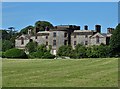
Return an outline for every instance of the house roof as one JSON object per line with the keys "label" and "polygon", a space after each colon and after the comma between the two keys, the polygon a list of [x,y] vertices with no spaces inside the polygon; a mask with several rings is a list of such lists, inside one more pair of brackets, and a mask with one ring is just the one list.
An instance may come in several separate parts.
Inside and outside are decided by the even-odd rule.
{"label": "house roof", "polygon": [[102,38],[106,37],[108,35],[105,33],[101,33],[97,32],[97,33],[89,37],[92,38],[96,38],[96,36],[98,36]]}
{"label": "house roof", "polygon": [[30,39],[30,36],[28,35],[22,34],[22,35],[17,37],[17,38],[15,39],[20,40],[23,38],[26,40]]}

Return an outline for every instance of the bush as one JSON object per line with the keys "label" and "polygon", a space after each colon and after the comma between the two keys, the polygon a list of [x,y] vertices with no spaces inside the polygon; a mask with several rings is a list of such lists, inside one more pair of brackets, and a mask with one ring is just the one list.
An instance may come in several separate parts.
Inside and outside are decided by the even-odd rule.
{"label": "bush", "polygon": [[53,55],[49,52],[45,52],[43,58],[51,59],[55,58],[55,55]]}
{"label": "bush", "polygon": [[35,52],[38,44],[36,44],[38,43],[31,40],[25,47],[26,51],[28,51],[30,53]]}
{"label": "bush", "polygon": [[71,55],[73,51],[72,46],[62,45],[64,46],[59,47],[58,51],[57,52],[57,56],[62,56],[71,57]]}
{"label": "bush", "polygon": [[[2,51],[4,51],[4,52],[14,47],[14,44],[9,40],[3,40],[2,47]],[[8,46],[8,44],[9,44],[9,45]]]}
{"label": "bush", "polygon": [[47,50],[46,45],[42,44],[38,46],[37,47],[37,51],[43,52],[47,52]]}
{"label": "bush", "polygon": [[37,52],[30,53],[29,56],[31,58],[37,58],[48,59],[52,59],[56,57],[49,52],[50,51],[44,52],[37,51]]}
{"label": "bush", "polygon": [[7,58],[27,58],[27,56],[25,52],[24,51],[20,49],[13,48],[8,50],[4,53],[4,56]]}
{"label": "bush", "polygon": [[110,53],[109,55],[110,47],[109,46],[101,45],[99,46],[92,46],[87,48],[86,54],[88,58],[102,58],[109,57]]}
{"label": "bush", "polygon": [[84,45],[78,44],[77,44],[75,48],[75,54],[76,58],[85,58],[86,56],[86,47]]}
{"label": "bush", "polygon": [[5,56],[4,57],[4,52],[0,52],[0,57],[4,58]]}
{"label": "bush", "polygon": [[38,51],[40,52],[36,51],[38,52],[33,52],[29,54],[29,57],[32,58],[42,58],[44,54],[45,53]]}

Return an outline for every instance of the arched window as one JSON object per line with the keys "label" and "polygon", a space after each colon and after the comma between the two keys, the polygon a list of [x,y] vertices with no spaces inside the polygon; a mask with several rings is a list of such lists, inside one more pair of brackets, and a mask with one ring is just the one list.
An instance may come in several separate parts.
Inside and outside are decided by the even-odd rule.
{"label": "arched window", "polygon": [[24,43],[24,39],[25,38],[21,37],[21,45],[25,44]]}
{"label": "arched window", "polygon": [[99,43],[99,36],[96,36],[96,43]]}

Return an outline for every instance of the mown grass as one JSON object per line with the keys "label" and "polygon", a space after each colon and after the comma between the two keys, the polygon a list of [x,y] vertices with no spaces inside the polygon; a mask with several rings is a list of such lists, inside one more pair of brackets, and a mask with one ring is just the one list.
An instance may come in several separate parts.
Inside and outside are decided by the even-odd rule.
{"label": "mown grass", "polygon": [[50,60],[52,59],[46,60],[40,59],[36,60],[32,59],[34,60],[21,60],[13,60],[3,59],[3,71],[2,69],[3,75],[3,87],[117,87],[118,85],[118,59],[116,58],[106,58],[100,59],[100,58],[98,59],[83,59],[75,60],[77,59],[72,60],[66,59],[60,60],[62,59],[54,60]]}

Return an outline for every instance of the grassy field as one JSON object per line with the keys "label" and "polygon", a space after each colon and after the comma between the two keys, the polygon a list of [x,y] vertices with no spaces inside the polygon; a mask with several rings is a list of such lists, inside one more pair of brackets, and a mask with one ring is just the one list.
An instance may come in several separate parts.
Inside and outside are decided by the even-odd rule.
{"label": "grassy field", "polygon": [[52,59],[46,60],[41,59],[37,60],[36,59],[31,60],[27,59],[29,60],[11,60],[3,59],[3,71],[2,69],[3,75],[3,87],[117,87],[118,85],[118,59],[116,58],[109,58],[105,59],[86,59],[72,60],[66,59],[60,60],[62,59],[54,60],[50,60]]}

